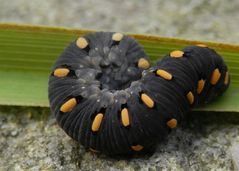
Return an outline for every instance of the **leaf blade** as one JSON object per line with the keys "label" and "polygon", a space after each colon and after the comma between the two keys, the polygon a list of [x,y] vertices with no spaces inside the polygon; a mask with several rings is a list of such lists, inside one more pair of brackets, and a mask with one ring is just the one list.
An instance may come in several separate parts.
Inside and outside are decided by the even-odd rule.
{"label": "leaf blade", "polygon": [[[80,36],[93,31],[91,30],[81,30],[61,28],[40,26],[19,25],[9,24],[0,24],[0,88],[0,104],[3,105],[41,106],[46,107],[48,106],[47,90],[48,77],[51,67],[58,56],[70,42],[79,36]],[[174,38],[168,38],[156,36],[132,34],[128,34],[137,39],[144,47],[153,62],[173,50],[182,48],[188,45],[199,44],[205,44],[214,49],[221,55],[223,56],[225,61],[228,65],[231,76],[231,85],[225,94],[214,102],[208,105],[202,105],[195,109],[201,111],[222,111],[239,112],[239,84],[239,46],[237,45],[210,42],[186,40]]]}

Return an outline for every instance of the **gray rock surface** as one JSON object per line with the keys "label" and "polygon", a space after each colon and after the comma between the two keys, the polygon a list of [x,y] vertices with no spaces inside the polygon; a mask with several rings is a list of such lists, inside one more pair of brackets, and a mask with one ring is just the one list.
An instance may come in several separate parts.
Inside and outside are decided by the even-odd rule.
{"label": "gray rock surface", "polygon": [[[1,132],[0,141],[0,170],[37,170],[85,170],[89,171],[98,170],[133,170],[148,170],[152,171],[161,170],[228,170],[233,170],[234,167],[230,149],[231,145],[239,142],[239,120],[236,114],[231,114],[226,120],[224,114],[213,113],[201,115],[200,112],[193,113],[194,117],[190,117],[183,127],[176,130],[170,134],[166,141],[159,145],[155,153],[145,156],[135,156],[135,158],[114,158],[103,155],[98,155],[85,150],[82,146],[67,136],[57,125],[53,116],[49,114],[49,110],[44,108],[8,107],[0,107],[0,128]],[[204,116],[208,116],[206,120]]]}
{"label": "gray rock surface", "polygon": [[234,167],[235,170],[239,170],[239,143],[236,143],[232,145],[231,150],[232,157],[233,161]]}
{"label": "gray rock surface", "polygon": [[[157,150],[152,156],[144,156],[128,159],[120,159],[112,158],[102,155],[96,155],[87,151],[80,145],[71,139],[58,127],[48,109],[16,107],[0,107],[0,170],[31,170],[35,171],[42,170],[128,170],[147,170],[151,171],[156,170],[231,170],[236,169],[235,162],[235,153],[238,149],[239,139],[239,120],[237,114],[227,113],[229,114],[207,113],[202,117],[200,113],[196,113],[194,118],[182,128],[178,129],[171,134],[165,142],[159,145]],[[239,43],[238,20],[239,22],[239,0],[233,0],[228,1],[220,0],[180,0],[174,1],[154,0],[150,1],[142,0],[134,0],[130,1],[124,0],[104,0],[100,1],[94,0],[71,0],[67,1],[61,0],[12,0],[11,1],[0,0],[1,4],[0,9],[0,22],[12,22],[34,24],[40,24],[62,26],[87,28],[101,30],[157,34],[164,36],[168,36],[181,37],[189,39],[194,39],[213,40],[227,42]]]}
{"label": "gray rock surface", "polygon": [[0,22],[11,22],[35,24],[55,25],[60,26],[88,28],[92,29],[142,33],[157,34],[165,36],[183,37],[189,39],[195,39],[218,40],[228,42],[234,42],[238,43],[239,39],[238,25],[239,17],[238,8],[239,10],[239,0],[233,0],[228,1],[222,0],[179,0],[175,1],[155,0],[145,1],[147,0],[88,0],[40,0],[11,0],[11,2],[4,0],[0,0],[1,4],[0,9]]}

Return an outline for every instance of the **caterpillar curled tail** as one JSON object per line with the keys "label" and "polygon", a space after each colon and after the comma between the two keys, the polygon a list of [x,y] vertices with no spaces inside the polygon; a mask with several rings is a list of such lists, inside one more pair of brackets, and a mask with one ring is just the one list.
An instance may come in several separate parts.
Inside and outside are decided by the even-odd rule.
{"label": "caterpillar curled tail", "polygon": [[216,97],[220,95],[228,88],[230,80],[227,67],[220,56],[213,50],[203,45],[189,46],[181,50],[176,50],[167,55],[157,62],[155,66],[150,67],[148,56],[140,45],[132,38],[121,33],[101,32],[96,32],[79,38],[68,46],[58,59],[54,65],[49,80],[49,96],[50,106],[60,127],[71,137],[82,144],[85,148],[108,154],[121,154],[132,153],[151,150],[155,147],[157,143],[163,140],[171,130],[177,127],[183,119],[186,113],[194,106],[200,103],[210,102]]}

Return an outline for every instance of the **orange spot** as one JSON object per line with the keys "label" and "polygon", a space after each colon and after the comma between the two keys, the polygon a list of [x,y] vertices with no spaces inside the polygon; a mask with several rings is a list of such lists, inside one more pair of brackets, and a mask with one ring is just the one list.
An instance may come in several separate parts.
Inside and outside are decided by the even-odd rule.
{"label": "orange spot", "polygon": [[135,145],[130,147],[135,151],[141,151],[144,147],[141,145]]}
{"label": "orange spot", "polygon": [[154,106],[154,102],[149,96],[144,93],[141,94],[141,99],[146,106],[150,108],[153,108]]}
{"label": "orange spot", "polygon": [[207,45],[203,44],[198,44],[195,46],[204,47],[209,47]]}
{"label": "orange spot", "polygon": [[228,70],[225,74],[224,83],[226,86],[229,82],[229,74]]}
{"label": "orange spot", "polygon": [[197,93],[200,94],[202,91],[204,87],[205,83],[206,82],[202,79],[198,81],[197,89]]}
{"label": "orange spot", "polygon": [[186,94],[189,104],[193,104],[194,100],[194,96],[192,92],[191,91],[187,93],[187,96]]}
{"label": "orange spot", "polygon": [[126,127],[130,125],[129,118],[129,116],[127,108],[124,108],[121,112],[121,116],[122,124]]}
{"label": "orange spot", "polygon": [[95,132],[99,130],[103,117],[103,115],[104,114],[101,113],[97,114],[93,121],[91,129],[93,129],[91,130]]}
{"label": "orange spot", "polygon": [[59,68],[55,69],[55,70],[53,74],[54,76],[59,77],[64,77],[65,76],[70,72],[69,69],[65,68]]}
{"label": "orange spot", "polygon": [[79,48],[83,49],[87,47],[88,45],[88,43],[86,39],[82,37],[81,37],[77,39],[76,44]]}
{"label": "orange spot", "polygon": [[156,72],[156,74],[167,80],[171,80],[172,79],[172,75],[166,71],[164,70],[158,69]]}
{"label": "orange spot", "polygon": [[221,74],[218,68],[217,68],[213,71],[212,76],[210,82],[212,85],[216,85],[219,80],[221,76]]}
{"label": "orange spot", "polygon": [[63,104],[60,109],[60,111],[65,113],[66,112],[70,112],[77,104],[77,102],[75,98],[72,98],[70,99]]}
{"label": "orange spot", "polygon": [[176,58],[183,57],[184,53],[185,52],[178,50],[174,50],[176,51],[172,51],[170,54],[170,56]]}
{"label": "orange spot", "polygon": [[171,128],[176,128],[177,126],[177,120],[173,118],[174,119],[172,119],[167,122],[167,126]]}
{"label": "orange spot", "polygon": [[149,61],[143,58],[140,58],[138,62],[138,67],[144,69],[148,69],[150,67],[150,63],[148,62]]}
{"label": "orange spot", "polygon": [[121,33],[114,33],[112,36],[112,40],[117,41],[121,41],[123,37],[123,34]]}

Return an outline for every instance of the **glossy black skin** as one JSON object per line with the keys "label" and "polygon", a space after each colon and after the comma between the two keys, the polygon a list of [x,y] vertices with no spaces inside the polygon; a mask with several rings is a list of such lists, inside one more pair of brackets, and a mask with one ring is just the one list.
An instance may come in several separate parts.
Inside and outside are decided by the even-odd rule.
{"label": "glossy black skin", "polygon": [[[162,141],[171,130],[166,123],[172,118],[176,118],[179,124],[187,113],[194,106],[200,103],[209,102],[226,90],[229,84],[224,85],[224,80],[227,67],[220,56],[214,50],[205,47],[189,46],[183,49],[185,55],[180,58],[173,58],[167,55],[157,62],[156,65],[144,71],[136,66],[138,61],[141,57],[148,58],[142,47],[132,38],[125,36],[119,43],[112,40],[112,33],[98,32],[84,36],[89,43],[88,48],[82,49],[76,46],[76,41],[72,42],[65,50],[53,66],[52,71],[60,67],[67,67],[71,71],[66,77],[60,78],[56,77],[51,74],[49,78],[49,97],[51,109],[55,116],[58,123],[67,134],[87,148],[91,148],[106,154],[128,154],[136,152],[131,149],[132,145],[140,144],[144,147],[143,151],[148,151],[153,149],[158,142]],[[71,112],[63,113],[59,111],[62,104],[72,97],[76,97],[78,104]],[[98,132],[92,132],[91,127],[94,118],[99,111],[103,113],[104,117]],[[127,107],[130,119],[130,126],[126,127],[123,126],[120,118],[120,112],[123,107]],[[155,103],[154,108],[148,108],[140,99],[140,93],[145,93],[151,97]],[[221,75],[220,79],[216,85],[211,85],[210,81],[212,73],[215,68],[219,68]],[[172,74],[174,78],[170,81],[156,75],[156,69],[163,69]],[[197,82],[202,78],[206,80],[205,86],[202,93],[199,96],[196,91],[197,87]],[[186,97],[187,91],[192,91],[195,99],[193,105],[190,105]]]}

